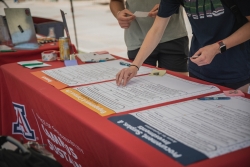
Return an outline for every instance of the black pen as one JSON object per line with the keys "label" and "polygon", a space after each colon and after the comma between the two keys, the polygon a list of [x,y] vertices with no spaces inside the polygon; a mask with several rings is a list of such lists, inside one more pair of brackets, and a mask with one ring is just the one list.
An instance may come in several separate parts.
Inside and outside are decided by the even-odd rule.
{"label": "black pen", "polygon": [[196,99],[200,100],[228,100],[232,98],[229,97],[203,97],[199,98]]}

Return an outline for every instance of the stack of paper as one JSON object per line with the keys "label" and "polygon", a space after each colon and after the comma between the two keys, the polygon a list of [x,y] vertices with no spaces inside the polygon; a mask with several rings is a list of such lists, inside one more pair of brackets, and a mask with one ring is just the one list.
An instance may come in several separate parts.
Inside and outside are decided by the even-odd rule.
{"label": "stack of paper", "polygon": [[6,52],[11,51],[13,50],[9,47],[5,45],[0,45],[0,51],[2,52]]}
{"label": "stack of paper", "polygon": [[33,61],[27,61],[17,62],[18,64],[23,66],[24,67],[32,69],[32,68],[43,67],[51,66],[51,65],[35,60],[31,60]]}
{"label": "stack of paper", "polygon": [[109,54],[100,54],[89,52],[91,53],[78,53],[77,56],[82,62],[101,62],[110,60],[114,60],[116,58],[114,57]]}

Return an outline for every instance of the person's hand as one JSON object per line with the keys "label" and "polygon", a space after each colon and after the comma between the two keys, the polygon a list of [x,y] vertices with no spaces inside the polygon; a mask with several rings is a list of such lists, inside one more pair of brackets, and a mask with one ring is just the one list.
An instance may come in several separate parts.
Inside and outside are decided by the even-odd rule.
{"label": "person's hand", "polygon": [[123,10],[118,12],[116,17],[120,26],[120,27],[125,29],[129,28],[130,24],[135,18],[134,14],[127,9],[125,9]]}
{"label": "person's hand", "polygon": [[118,86],[123,85],[121,86],[126,86],[126,85],[129,81],[132,78],[136,75],[138,70],[137,67],[133,66],[130,66],[130,67],[122,69],[121,71],[116,74],[116,83]]}
{"label": "person's hand", "polygon": [[191,61],[199,66],[201,66],[206,65],[211,63],[214,58],[216,54],[220,53],[219,47],[217,43],[214,44],[205,46],[205,47],[199,49],[190,59]]}
{"label": "person's hand", "polygon": [[158,12],[159,6],[159,4],[156,4],[153,8],[149,13],[148,16],[151,17],[156,17],[156,16]]}

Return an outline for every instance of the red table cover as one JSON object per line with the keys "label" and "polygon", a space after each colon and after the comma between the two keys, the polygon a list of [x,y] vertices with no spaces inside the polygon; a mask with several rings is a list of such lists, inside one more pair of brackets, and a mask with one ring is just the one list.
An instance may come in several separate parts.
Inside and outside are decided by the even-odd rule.
{"label": "red table cover", "polygon": [[[0,69],[0,76],[1,82],[0,87],[1,113],[1,135],[9,135],[18,139],[23,138],[26,140],[34,140],[38,142],[47,144],[47,148],[63,166],[76,166],[80,167],[88,166],[99,167],[103,166],[110,167],[164,167],[168,166],[173,167],[180,167],[182,165],[144,142],[115,125],[107,119],[109,117],[102,117],[92,111],[43,81],[31,74],[31,72],[44,70],[63,66],[63,62],[48,62],[53,66],[44,68],[39,68],[30,70],[14,63],[3,65]],[[250,166],[250,147],[224,155],[195,163],[188,166],[193,167],[233,167],[237,166],[244,167]],[[194,79],[169,71],[168,73],[184,78],[198,82],[205,83],[205,82]],[[222,90],[227,89],[220,86],[217,86]]]}

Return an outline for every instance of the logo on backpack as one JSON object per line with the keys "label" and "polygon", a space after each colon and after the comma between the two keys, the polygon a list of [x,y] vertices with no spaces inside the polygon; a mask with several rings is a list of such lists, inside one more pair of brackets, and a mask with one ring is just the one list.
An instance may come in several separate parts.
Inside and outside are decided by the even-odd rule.
{"label": "logo on backpack", "polygon": [[36,140],[35,133],[36,132],[32,129],[31,128],[27,119],[26,116],[25,106],[20,104],[14,103],[13,104],[14,108],[16,112],[17,117],[17,121],[12,124],[12,128],[13,132],[11,133],[16,134],[21,134],[28,140]]}

